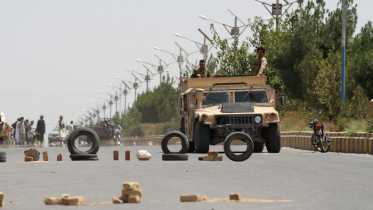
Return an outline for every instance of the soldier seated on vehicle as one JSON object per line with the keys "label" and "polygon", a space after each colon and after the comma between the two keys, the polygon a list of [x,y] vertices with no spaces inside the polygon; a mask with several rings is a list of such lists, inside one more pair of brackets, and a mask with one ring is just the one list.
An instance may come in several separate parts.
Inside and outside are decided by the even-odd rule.
{"label": "soldier seated on vehicle", "polygon": [[254,59],[254,64],[250,67],[252,67],[252,72],[253,76],[263,76],[263,75],[266,71],[267,65],[267,61],[265,57],[264,58],[265,49],[262,47],[258,47],[257,49],[257,53],[258,57]]}
{"label": "soldier seated on vehicle", "polygon": [[[200,60],[199,65],[200,67],[195,69],[192,74],[191,77],[192,78],[207,78],[211,77],[211,74],[208,68],[205,67],[206,63],[204,59]],[[214,74],[214,77],[221,76],[220,74],[216,74],[215,76]]]}

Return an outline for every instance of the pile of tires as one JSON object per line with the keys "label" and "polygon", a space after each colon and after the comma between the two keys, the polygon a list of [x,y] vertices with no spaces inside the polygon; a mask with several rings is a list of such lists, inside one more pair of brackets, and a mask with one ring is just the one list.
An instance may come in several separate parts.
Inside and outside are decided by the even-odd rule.
{"label": "pile of tires", "polygon": [[[182,133],[178,131],[171,131],[164,136],[161,143],[161,147],[164,154],[162,154],[162,160],[165,161],[187,161],[188,159],[188,155],[186,154],[188,150],[189,147],[189,143],[187,137]],[[182,148],[177,152],[171,152],[168,147],[168,143],[171,138],[175,138],[174,137],[178,138],[181,140],[181,144]]]}
{"label": "pile of tires", "polygon": [[[68,136],[67,142],[67,146],[70,153],[70,157],[72,161],[93,161],[98,160],[97,153],[99,149],[100,144],[100,140],[96,132],[89,128],[82,127],[75,130]],[[75,140],[81,136],[86,136],[91,139],[92,143],[92,145],[90,149],[86,151],[81,151],[77,149],[75,144]]]}

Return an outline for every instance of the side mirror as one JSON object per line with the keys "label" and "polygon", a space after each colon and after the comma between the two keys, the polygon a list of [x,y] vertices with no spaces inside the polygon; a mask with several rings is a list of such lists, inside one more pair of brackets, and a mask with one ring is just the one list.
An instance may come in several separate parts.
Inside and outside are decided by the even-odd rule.
{"label": "side mirror", "polygon": [[286,94],[285,93],[281,93],[280,96],[280,100],[281,106],[284,106],[282,107],[286,106]]}

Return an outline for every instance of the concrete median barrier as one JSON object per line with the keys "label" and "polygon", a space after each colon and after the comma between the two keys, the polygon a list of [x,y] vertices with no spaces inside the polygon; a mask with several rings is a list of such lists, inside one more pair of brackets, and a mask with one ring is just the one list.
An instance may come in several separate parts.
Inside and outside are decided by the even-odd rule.
{"label": "concrete median barrier", "polygon": [[[345,132],[326,132],[326,134],[332,141],[330,149],[330,153],[331,152],[355,153],[360,154],[373,154],[373,133],[358,132],[351,135],[349,135]],[[313,132],[281,132],[281,141],[282,147],[287,147],[299,149],[310,150],[314,151],[314,149],[311,143],[311,137]]]}

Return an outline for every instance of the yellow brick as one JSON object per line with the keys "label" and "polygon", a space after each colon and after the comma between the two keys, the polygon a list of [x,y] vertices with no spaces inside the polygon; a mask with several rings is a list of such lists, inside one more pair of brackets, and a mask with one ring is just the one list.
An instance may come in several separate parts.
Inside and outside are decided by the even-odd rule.
{"label": "yellow brick", "polygon": [[113,203],[115,204],[119,204],[124,202],[118,198],[114,197],[113,198]]}
{"label": "yellow brick", "polygon": [[239,193],[231,193],[229,199],[232,200],[240,200],[241,198]]}
{"label": "yellow brick", "polygon": [[4,207],[4,200],[0,200],[0,207]]}
{"label": "yellow brick", "polygon": [[123,185],[123,189],[140,189],[140,186],[138,182],[124,182]]}
{"label": "yellow brick", "polygon": [[214,157],[212,156],[203,156],[203,161],[213,161],[214,159]]}
{"label": "yellow brick", "polygon": [[132,190],[134,189],[123,189],[122,192],[122,196],[137,196],[141,197],[142,195],[142,190],[140,189]]}
{"label": "yellow brick", "polygon": [[69,194],[63,194],[62,193],[61,198],[68,198],[69,196]]}
{"label": "yellow brick", "polygon": [[50,198],[45,198],[44,203],[47,205],[59,205],[61,201],[61,199],[57,197],[48,197]]}
{"label": "yellow brick", "polygon": [[0,192],[0,200],[3,200],[4,196],[4,193]]}
{"label": "yellow brick", "polygon": [[193,195],[186,195],[184,194],[180,196],[180,201],[183,202],[197,202],[202,200],[200,195],[199,194]]}
{"label": "yellow brick", "polygon": [[222,158],[222,156],[217,156],[215,157],[214,157],[213,161],[222,161],[223,156]]}
{"label": "yellow brick", "polygon": [[141,202],[141,198],[138,196],[129,196],[128,199],[128,203],[140,203]]}
{"label": "yellow brick", "polygon": [[84,197],[80,196],[78,197],[74,197],[62,198],[61,200],[61,204],[64,205],[76,205],[83,204],[84,202]]}
{"label": "yellow brick", "polygon": [[120,196],[119,199],[124,203],[128,203],[128,196]]}
{"label": "yellow brick", "polygon": [[208,156],[218,156],[218,151],[208,151]]}

